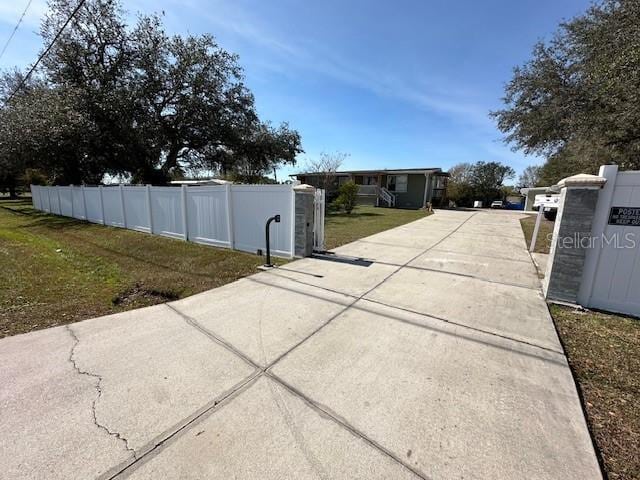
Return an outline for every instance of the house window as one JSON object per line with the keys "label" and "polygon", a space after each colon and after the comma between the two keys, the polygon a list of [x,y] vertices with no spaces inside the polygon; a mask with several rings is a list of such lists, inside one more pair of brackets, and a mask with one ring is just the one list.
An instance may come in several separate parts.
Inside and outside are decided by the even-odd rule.
{"label": "house window", "polygon": [[392,192],[401,193],[407,192],[408,175],[389,175],[387,178],[387,189]]}
{"label": "house window", "polygon": [[377,185],[377,176],[363,176],[363,179],[362,184],[365,185]]}

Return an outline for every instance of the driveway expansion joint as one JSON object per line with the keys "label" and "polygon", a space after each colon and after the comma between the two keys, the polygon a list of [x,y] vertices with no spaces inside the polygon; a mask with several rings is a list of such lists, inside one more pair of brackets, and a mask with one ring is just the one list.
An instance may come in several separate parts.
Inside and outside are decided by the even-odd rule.
{"label": "driveway expansion joint", "polygon": [[[389,304],[374,299],[364,298],[362,300],[389,308],[398,310],[413,314],[433,320],[451,325],[478,333],[503,339],[512,342],[548,352],[549,353],[559,355],[565,359],[565,354],[561,351],[547,347],[522,339],[515,338],[508,335],[476,327],[432,314],[425,313],[407,308]],[[413,325],[419,328],[425,328],[424,326],[416,323],[395,319],[398,321]]]}
{"label": "driveway expansion joint", "polygon": [[[480,281],[493,284],[526,289],[541,292],[543,288],[539,287],[531,287],[526,285],[510,282],[506,282],[489,279],[485,277],[476,275],[456,272],[441,269],[410,265],[404,265],[403,268],[407,268],[413,270],[432,272],[461,277]],[[401,266],[397,264],[383,261],[372,260],[373,263],[377,263],[389,266]]]}
{"label": "driveway expansion joint", "polygon": [[140,454],[134,458],[120,463],[95,480],[112,480],[128,478],[138,467],[150,460],[159,454],[174,441],[201,421],[216,412],[234,399],[242,392],[251,386],[263,375],[262,371],[258,370],[242,380],[237,384],[222,394],[216,397],[198,410],[183,419],[168,430],[151,441],[145,446],[140,448]]}
{"label": "driveway expansion joint", "polygon": [[96,410],[97,404],[102,395],[102,384],[103,378],[101,375],[84,370],[79,367],[75,358],[75,350],[81,341],[73,330],[70,325],[64,326],[71,336],[74,343],[71,348],[68,360],[72,365],[74,369],[78,374],[90,377],[96,381],[95,386],[97,394],[92,403],[91,407],[93,423],[100,429],[104,431],[109,435],[115,437],[123,443],[127,451],[131,453],[134,459],[138,458],[136,452],[129,444],[128,439],[118,432],[110,429],[109,427],[98,420]]}
{"label": "driveway expansion joint", "polygon": [[320,415],[334,422],[356,437],[362,440],[408,470],[417,477],[423,480],[432,480],[428,476],[411,465],[406,462],[401,458],[353,426],[345,419],[329,408],[312,399],[299,390],[282,379],[271,371],[265,371],[263,375],[282,386],[293,395],[299,398]]}
{"label": "driveway expansion joint", "polygon": [[232,345],[232,344],[216,335],[212,332],[203,326],[195,319],[184,313],[177,308],[165,302],[165,306],[181,317],[187,324],[197,330],[208,338],[242,359],[246,363],[252,367],[259,370],[263,368],[262,367],[245,354]]}

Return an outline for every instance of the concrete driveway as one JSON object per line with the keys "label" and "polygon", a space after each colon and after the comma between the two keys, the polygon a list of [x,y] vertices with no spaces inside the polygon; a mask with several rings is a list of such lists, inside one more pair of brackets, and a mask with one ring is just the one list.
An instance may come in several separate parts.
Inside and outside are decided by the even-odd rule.
{"label": "concrete driveway", "polygon": [[525,247],[517,213],[440,211],[428,218],[337,248],[336,260],[363,257],[356,262],[306,258],[179,301],[0,340],[0,471],[3,478],[49,479],[285,479],[403,479],[420,478],[597,479],[601,476],[572,377],[541,293],[535,269]]}

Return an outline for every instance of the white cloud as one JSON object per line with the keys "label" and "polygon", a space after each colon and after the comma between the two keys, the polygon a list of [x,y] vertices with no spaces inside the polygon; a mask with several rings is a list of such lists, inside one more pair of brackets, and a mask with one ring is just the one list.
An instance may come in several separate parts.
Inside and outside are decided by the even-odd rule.
{"label": "white cloud", "polygon": [[263,64],[266,68],[287,75],[295,74],[296,69],[309,70],[335,79],[351,86],[365,90],[382,97],[397,99],[421,109],[444,115],[461,123],[469,124],[488,132],[496,132],[492,122],[488,117],[488,107],[478,103],[467,87],[452,87],[453,82],[448,79],[439,84],[433,79],[422,79],[407,81],[402,76],[391,74],[383,69],[368,65],[355,63],[352,59],[342,57],[334,51],[327,51],[320,45],[304,39],[284,39],[245,9],[237,2],[230,3],[220,0],[203,4],[197,0],[187,0],[181,4],[186,6],[219,29],[246,42],[258,45],[269,50],[272,58]]}
{"label": "white cloud", "polygon": [[[0,22],[7,24],[11,30],[16,25],[28,2],[28,0],[17,1],[13,0],[0,2]],[[33,0],[27,11],[20,27],[21,28],[26,27],[32,29],[35,27],[39,27],[41,18],[47,11],[47,5],[46,0]]]}

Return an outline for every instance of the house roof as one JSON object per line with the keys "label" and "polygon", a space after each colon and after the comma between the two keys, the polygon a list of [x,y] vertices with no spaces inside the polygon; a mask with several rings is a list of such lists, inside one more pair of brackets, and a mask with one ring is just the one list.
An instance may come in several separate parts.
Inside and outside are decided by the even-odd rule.
{"label": "house roof", "polygon": [[[443,172],[441,168],[410,168],[406,169],[376,169],[362,170],[336,171],[334,175],[349,175],[382,174],[419,174],[430,173],[446,175],[448,176],[448,172]],[[325,172],[302,172],[295,174],[291,174],[292,177],[305,176],[325,175]]]}
{"label": "house roof", "polygon": [[234,182],[221,179],[215,179],[211,178],[211,179],[187,180],[176,180],[169,182],[173,185],[201,186],[204,185],[219,185],[230,184]]}

